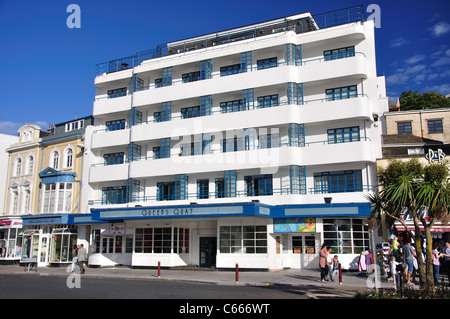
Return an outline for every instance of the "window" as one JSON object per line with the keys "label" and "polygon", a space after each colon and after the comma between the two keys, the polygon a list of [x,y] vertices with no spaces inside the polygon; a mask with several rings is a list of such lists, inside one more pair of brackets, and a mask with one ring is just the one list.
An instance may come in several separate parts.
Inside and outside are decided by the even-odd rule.
{"label": "window", "polygon": [[352,98],[357,97],[357,88],[356,84],[351,86],[342,87],[338,88],[326,89],[326,100],[329,101],[339,100]]}
{"label": "window", "polygon": [[350,170],[346,171],[324,172],[318,173],[314,173],[314,192],[320,194],[328,193],[349,192],[355,192],[362,191],[362,174],[361,170]]}
{"label": "window", "polygon": [[192,118],[201,116],[200,111],[200,106],[193,106],[195,107],[190,107],[182,108],[181,110],[182,118],[184,119],[188,118]]}
{"label": "window", "polygon": [[124,152],[118,152],[116,153],[112,153],[106,154],[103,156],[105,165],[109,165],[122,164],[124,163]]}
{"label": "window", "polygon": [[360,132],[359,127],[350,127],[348,128],[344,128],[330,129],[327,131],[328,137],[328,144],[343,143],[359,141],[360,139]]}
{"label": "window", "polygon": [[259,97],[257,98],[258,104],[258,108],[265,108],[269,107],[278,106],[278,96],[276,93],[275,95],[271,95]]}
{"label": "window", "polygon": [[93,230],[92,233],[92,241],[91,248],[94,253],[100,253],[100,230]]}
{"label": "window", "polygon": [[59,167],[59,152],[55,150],[54,152],[53,150],[50,160],[50,166],[55,169],[57,170]]}
{"label": "window", "polygon": [[169,200],[175,200],[175,182],[158,182],[157,185],[157,199],[158,201]]}
{"label": "window", "polygon": [[13,188],[12,187],[11,194],[11,212],[12,214],[16,214],[18,213],[19,201],[19,193],[17,187]]}
{"label": "window", "polygon": [[21,175],[22,165],[22,160],[23,159],[19,158],[17,159],[16,160],[14,170],[14,176],[19,176]]}
{"label": "window", "polygon": [[412,123],[410,122],[398,122],[397,125],[398,130],[398,134],[407,134],[412,135]]}
{"label": "window", "polygon": [[220,103],[221,113],[228,113],[246,110],[246,108],[244,104],[242,99],[238,100],[223,102]]}
{"label": "window", "polygon": [[369,249],[369,240],[368,225],[360,219],[344,219],[323,219],[323,224],[324,244],[331,247],[333,254],[358,254],[365,250]]}
{"label": "window", "polygon": [[185,73],[187,74],[182,74],[182,82],[185,83],[193,82],[201,80],[200,79],[200,71],[194,71],[196,72]]}
{"label": "window", "polygon": [[126,203],[127,201],[127,195],[126,197],[127,190],[126,186],[117,186],[115,187],[103,187],[102,190],[102,204],[115,204]]}
{"label": "window", "polygon": [[59,188],[58,201],[57,212],[64,212],[68,213],[71,212],[72,208],[72,183],[59,183]]}
{"label": "window", "polygon": [[204,199],[209,198],[209,180],[207,179],[203,179],[205,180],[197,180],[197,198],[200,199]]}
{"label": "window", "polygon": [[29,156],[27,159],[27,165],[26,172],[29,176],[30,175],[33,173],[34,167],[34,160],[33,156]]}
{"label": "window", "polygon": [[355,56],[355,48],[354,46],[351,46],[347,47],[329,50],[324,51],[324,60],[327,61],[332,60],[345,58]]}
{"label": "window", "polygon": [[216,178],[215,181],[215,197],[218,198],[224,198],[225,196],[225,187],[224,178]]}
{"label": "window", "polygon": [[128,95],[127,94],[127,89],[128,88],[124,87],[122,88],[121,88],[110,90],[107,91],[108,98],[114,98],[124,96]]}
{"label": "window", "polygon": [[436,133],[443,133],[443,127],[442,120],[428,120],[427,122],[428,128],[428,132],[429,134]]}
{"label": "window", "polygon": [[29,188],[28,188],[24,190],[24,212],[26,213],[30,213],[31,203],[31,193]]}
{"label": "window", "polygon": [[272,174],[267,175],[249,176],[245,176],[244,178],[246,186],[246,196],[262,196],[273,195]]}
{"label": "window", "polygon": [[79,121],[69,122],[71,123],[66,123],[65,127],[65,131],[67,132],[80,129],[84,127],[84,120],[77,120]]}
{"label": "window", "polygon": [[240,64],[236,64],[228,66],[220,67],[220,76],[226,76],[241,73],[241,66]]}
{"label": "window", "polygon": [[[135,253],[171,253],[172,239],[172,228],[137,228],[135,231]],[[182,244],[186,244],[185,237],[185,233],[183,231],[183,239]],[[187,235],[187,244],[189,241],[189,235]],[[177,231],[177,228],[173,229]]]}
{"label": "window", "polygon": [[119,120],[107,121],[106,124],[106,131],[110,131],[121,130],[125,129],[125,119],[121,119]]}
{"label": "window", "polygon": [[244,253],[249,254],[260,253],[264,254],[267,253],[267,227],[256,225],[254,226],[220,226],[220,253]]}
{"label": "window", "polygon": [[43,184],[43,203],[42,212],[45,213],[50,213],[54,212],[55,208],[56,192],[56,186],[55,182],[50,184]]}
{"label": "window", "polygon": [[277,67],[277,57],[271,57],[273,58],[262,59],[257,61],[257,70],[265,69],[270,68]]}
{"label": "window", "polygon": [[[177,228],[174,228],[174,251],[177,253],[189,253],[190,231],[189,229],[185,228],[178,228],[178,232],[177,233]],[[177,235],[178,237],[178,242],[177,239]],[[178,243],[178,245],[175,244]]]}
{"label": "window", "polygon": [[42,212],[45,213],[64,212],[69,213],[72,209],[72,193],[73,183],[52,183],[50,184],[43,184],[43,201]]}
{"label": "window", "polygon": [[65,159],[65,168],[71,168],[73,165],[73,149],[69,148],[66,150]]}

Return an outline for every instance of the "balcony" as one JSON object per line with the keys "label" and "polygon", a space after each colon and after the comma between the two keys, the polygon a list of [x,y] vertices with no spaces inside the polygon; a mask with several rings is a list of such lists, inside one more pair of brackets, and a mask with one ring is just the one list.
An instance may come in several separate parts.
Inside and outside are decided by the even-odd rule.
{"label": "balcony", "polygon": [[90,167],[89,176],[89,183],[107,182],[118,181],[126,181],[128,178],[128,171],[129,163],[121,163],[123,164],[109,165],[99,164],[95,164]]}
{"label": "balcony", "polygon": [[98,98],[94,101],[93,110],[93,117],[99,117],[102,115],[120,112],[128,112],[131,108],[131,100],[132,94],[127,95],[113,98],[103,97]]}
{"label": "balcony", "polygon": [[128,146],[130,137],[130,129],[115,130],[113,131],[102,130],[94,131],[92,135],[92,143],[91,148],[95,150],[95,149],[99,149],[111,147],[124,146]]}

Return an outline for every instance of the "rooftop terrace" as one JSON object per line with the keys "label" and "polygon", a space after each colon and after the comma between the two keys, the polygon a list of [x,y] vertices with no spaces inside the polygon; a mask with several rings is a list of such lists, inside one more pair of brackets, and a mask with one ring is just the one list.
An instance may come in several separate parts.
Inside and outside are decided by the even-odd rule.
{"label": "rooftop terrace", "polygon": [[139,52],[134,55],[113,60],[97,64],[97,75],[115,72],[132,68],[141,64],[143,61],[191,51],[259,37],[282,32],[293,31],[297,33],[304,33],[364,20],[364,11],[363,4],[351,7],[319,14],[313,16],[308,12],[241,27],[205,35],[158,45],[153,49]]}

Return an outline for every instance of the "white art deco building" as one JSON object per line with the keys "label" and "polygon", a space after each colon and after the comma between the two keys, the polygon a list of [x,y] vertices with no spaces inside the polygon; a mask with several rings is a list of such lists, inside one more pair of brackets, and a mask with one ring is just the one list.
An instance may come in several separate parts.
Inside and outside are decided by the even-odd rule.
{"label": "white art deco building", "polygon": [[364,196],[376,187],[376,159],[381,157],[381,125],[378,118],[388,109],[384,78],[376,76],[374,21],[365,21],[363,7],[356,7],[314,16],[308,12],[160,45],[156,49],[98,65],[99,72],[95,80],[96,93],[93,110],[95,125],[87,128],[85,145],[87,152],[83,196],[86,200],[84,210],[92,213],[73,216],[73,223],[86,226],[86,241],[90,246],[90,266],[127,265],[135,267],[171,267],[192,265],[222,269],[236,267],[257,269],[317,268],[319,248],[324,242],[339,256],[344,268],[356,268],[360,252],[369,250],[371,240],[367,222],[371,206]]}

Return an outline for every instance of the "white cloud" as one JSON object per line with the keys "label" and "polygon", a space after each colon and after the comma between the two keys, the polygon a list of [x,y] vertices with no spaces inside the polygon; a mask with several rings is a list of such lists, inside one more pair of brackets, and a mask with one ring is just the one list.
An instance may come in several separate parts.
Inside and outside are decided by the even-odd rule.
{"label": "white cloud", "polygon": [[390,85],[402,84],[406,83],[409,79],[409,76],[403,73],[398,73],[387,77],[386,79],[386,83]]}
{"label": "white cloud", "polygon": [[[17,135],[18,134],[18,130],[25,124],[11,121],[0,121],[0,133],[13,135]],[[38,121],[34,123],[32,123],[38,126],[42,129],[47,129],[49,124],[46,122],[42,121]]]}
{"label": "white cloud", "polygon": [[444,83],[444,84],[428,86],[424,88],[424,92],[435,92],[443,94],[444,96],[450,93],[450,83]]}
{"label": "white cloud", "polygon": [[416,64],[416,63],[421,61],[427,57],[424,55],[416,55],[404,61],[408,64]]}
{"label": "white cloud", "polygon": [[406,38],[401,37],[399,38],[398,38],[391,40],[390,45],[390,47],[397,48],[402,46],[410,42],[405,39]]}
{"label": "white cloud", "polygon": [[444,21],[442,21],[437,23],[430,28],[428,29],[432,34],[434,37],[438,37],[443,35],[450,31],[450,24]]}
{"label": "white cloud", "polygon": [[442,57],[440,58],[430,65],[433,67],[439,67],[447,65],[450,65],[450,57]]}

